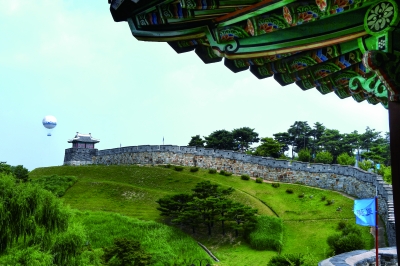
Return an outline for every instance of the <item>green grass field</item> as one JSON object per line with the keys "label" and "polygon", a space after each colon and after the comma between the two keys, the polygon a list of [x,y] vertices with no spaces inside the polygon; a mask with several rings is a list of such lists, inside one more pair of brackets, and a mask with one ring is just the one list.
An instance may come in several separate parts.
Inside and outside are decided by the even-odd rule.
{"label": "green grass field", "polygon": [[[179,193],[190,193],[192,188],[199,182],[206,180],[216,183],[223,187],[232,187],[236,190],[230,197],[234,200],[258,209],[258,214],[276,216],[282,219],[284,227],[283,248],[282,253],[302,254],[310,254],[317,262],[327,257],[328,246],[326,242],[327,237],[335,233],[338,222],[344,220],[355,223],[353,211],[353,200],[336,192],[307,187],[293,184],[282,184],[276,189],[269,183],[257,183],[253,180],[243,180],[238,176],[225,176],[217,174],[209,174],[207,170],[201,169],[197,172],[191,173],[188,166],[181,173],[172,169],[154,166],[92,166],[67,166],[40,168],[33,170],[29,176],[34,180],[42,176],[56,175],[63,176],[74,176],[79,179],[72,187],[68,189],[62,199],[73,208],[83,211],[97,211],[117,213],[147,221],[164,222],[158,211],[156,200],[162,197]],[[190,231],[186,233],[209,248],[220,260],[216,265],[224,266],[241,265],[266,265],[272,256],[277,255],[276,251],[260,251],[254,250],[240,237],[236,239],[230,234],[224,237],[216,234],[211,237],[200,235],[190,235]],[[360,227],[363,232],[363,237],[370,246],[369,227]],[[287,194],[286,189],[293,189],[293,194]],[[327,206],[327,200],[334,200],[333,204]]]}

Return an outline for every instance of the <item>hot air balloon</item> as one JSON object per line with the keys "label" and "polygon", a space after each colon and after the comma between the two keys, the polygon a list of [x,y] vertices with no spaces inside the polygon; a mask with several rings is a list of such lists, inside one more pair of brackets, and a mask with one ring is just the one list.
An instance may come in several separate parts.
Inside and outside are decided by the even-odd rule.
{"label": "hot air balloon", "polygon": [[48,133],[47,136],[51,136],[51,130],[56,127],[57,123],[57,119],[54,116],[48,115],[44,117],[42,121],[43,126],[47,129]]}

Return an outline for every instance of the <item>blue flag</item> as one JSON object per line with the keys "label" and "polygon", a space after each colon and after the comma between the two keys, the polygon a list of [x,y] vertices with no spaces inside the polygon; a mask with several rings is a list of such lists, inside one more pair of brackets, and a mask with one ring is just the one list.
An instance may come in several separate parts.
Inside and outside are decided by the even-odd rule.
{"label": "blue flag", "polygon": [[355,200],[354,203],[354,213],[356,217],[356,224],[358,224],[364,226],[376,226],[376,213],[375,202],[375,198],[370,198],[372,199],[367,199]]}

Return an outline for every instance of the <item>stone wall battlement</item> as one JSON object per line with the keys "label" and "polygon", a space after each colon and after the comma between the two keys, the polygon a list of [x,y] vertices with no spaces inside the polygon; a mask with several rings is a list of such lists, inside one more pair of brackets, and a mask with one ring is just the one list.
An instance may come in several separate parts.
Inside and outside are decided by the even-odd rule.
{"label": "stone wall battlement", "polygon": [[247,174],[253,177],[260,177],[267,181],[293,183],[342,192],[357,198],[373,198],[377,188],[379,201],[379,214],[385,222],[389,245],[396,246],[392,186],[384,182],[381,176],[363,170],[352,166],[332,165],[283,160],[266,157],[254,156],[230,150],[217,150],[199,147],[168,145],[141,145],[102,150],[98,150],[92,158],[92,164],[114,165],[123,164],[168,164],[190,166],[196,166],[207,169],[225,170],[238,175]]}

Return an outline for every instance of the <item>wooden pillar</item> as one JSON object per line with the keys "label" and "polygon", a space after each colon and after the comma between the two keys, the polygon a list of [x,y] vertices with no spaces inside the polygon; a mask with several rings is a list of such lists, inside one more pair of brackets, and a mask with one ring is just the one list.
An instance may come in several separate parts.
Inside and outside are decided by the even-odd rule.
{"label": "wooden pillar", "polygon": [[364,54],[363,61],[364,65],[376,74],[380,80],[385,85],[388,95],[389,122],[390,134],[391,165],[392,169],[392,183],[394,212],[396,236],[396,244],[399,255],[400,251],[400,79],[398,78],[400,74],[400,55],[379,51],[369,51]]}
{"label": "wooden pillar", "polygon": [[390,138],[391,161],[392,173],[392,183],[393,195],[394,207],[396,235],[396,244],[399,255],[400,245],[400,102],[396,101],[389,101],[389,116]]}

